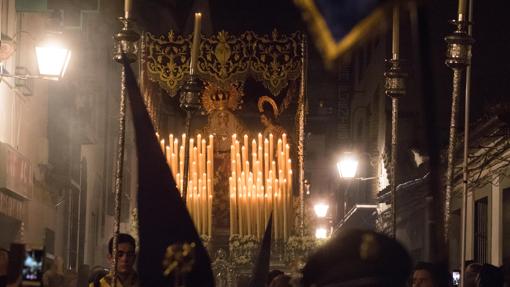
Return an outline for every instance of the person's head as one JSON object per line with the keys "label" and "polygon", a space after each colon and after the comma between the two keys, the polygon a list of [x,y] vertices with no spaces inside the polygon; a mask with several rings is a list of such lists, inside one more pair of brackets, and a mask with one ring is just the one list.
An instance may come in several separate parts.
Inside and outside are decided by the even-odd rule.
{"label": "person's head", "polygon": [[0,276],[2,275],[6,275],[7,273],[8,264],[9,256],[8,250],[1,248],[0,249]]}
{"label": "person's head", "polygon": [[[117,267],[117,272],[120,274],[127,274],[133,272],[133,267],[136,257],[135,251],[136,245],[135,239],[131,235],[123,233],[118,234],[118,243],[117,256],[118,260]],[[113,236],[108,243],[108,258],[111,263],[113,260]]]}
{"label": "person's head", "polygon": [[266,285],[269,286],[273,280],[273,278],[274,280],[277,276],[285,274],[281,270],[275,269],[274,269],[269,272],[267,277],[267,281]]}
{"label": "person's head", "polygon": [[464,260],[464,265],[466,269],[469,265],[470,265],[474,263],[478,263],[473,260],[466,260],[465,262]]}
{"label": "person's head", "polygon": [[267,96],[261,96],[258,101],[258,107],[260,114],[260,120],[262,124],[266,127],[270,126],[271,125],[276,122],[276,118],[279,113],[278,112],[278,108],[276,103],[274,100]]}
{"label": "person's head", "polygon": [[270,284],[269,287],[290,287],[290,276],[284,274],[280,274],[273,279]]}
{"label": "person's head", "polygon": [[419,262],[416,266],[413,272],[412,279],[412,287],[438,287],[437,283],[436,268],[434,264],[427,262]]}
{"label": "person's head", "polygon": [[464,287],[476,287],[476,279],[482,267],[482,265],[478,263],[472,263],[466,266],[464,274]]}
{"label": "person's head", "polygon": [[336,235],[318,249],[308,260],[303,270],[302,282],[304,287],[314,286],[318,287],[332,285],[366,286],[379,287],[400,287],[405,285],[412,269],[410,256],[400,243],[384,235],[372,231],[358,230],[347,230]]}
{"label": "person's head", "polygon": [[443,268],[439,265],[427,262],[419,262],[415,267],[413,272],[412,281],[412,287],[442,287],[449,286],[450,280],[450,275],[447,269]]}
{"label": "person's head", "polygon": [[504,278],[503,273],[501,269],[493,265],[489,264],[483,264],[481,269],[476,280],[478,285],[476,286],[481,287],[503,287],[504,282]]}
{"label": "person's head", "polygon": [[273,119],[271,115],[269,113],[265,112],[260,114],[260,119],[261,123],[266,127],[269,126],[273,123]]}

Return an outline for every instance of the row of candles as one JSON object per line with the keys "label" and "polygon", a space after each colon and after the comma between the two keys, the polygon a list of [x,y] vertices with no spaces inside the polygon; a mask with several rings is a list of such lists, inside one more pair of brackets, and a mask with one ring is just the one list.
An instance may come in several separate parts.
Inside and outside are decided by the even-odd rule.
{"label": "row of candles", "polygon": [[[271,133],[268,138],[263,138],[260,133],[257,138],[252,140],[250,145],[248,135],[243,135],[242,144],[234,133],[230,153],[231,167],[231,174],[229,181],[230,235],[253,235],[260,239],[264,232],[265,227],[271,213],[273,213],[273,235],[276,240],[282,239],[287,240],[292,228],[294,210],[292,202],[292,164],[289,153],[289,145],[285,134],[274,143],[274,138]],[[186,204],[199,234],[211,236],[212,232],[212,202],[214,191],[213,181],[214,169],[213,136],[203,137],[199,134],[194,138],[190,138],[188,189]],[[180,139],[170,133],[167,145],[164,139],[160,139],[160,144],[178,188],[182,193],[184,168],[184,154],[185,148],[183,144],[188,139],[184,133]]]}
{"label": "row of candles", "polygon": [[[189,169],[186,205],[193,220],[199,234],[211,236],[212,232],[212,203],[214,191],[213,178],[214,155],[213,152],[213,136],[209,135],[207,143],[207,138],[203,138],[199,133],[195,138],[189,138]],[[159,141],[173,176],[176,179],[177,187],[182,193],[184,169],[184,157],[185,149],[183,143],[186,143],[186,134],[181,135],[181,141],[172,134],[169,134],[168,146],[163,138]]]}
{"label": "row of candles", "polygon": [[292,191],[292,169],[286,133],[277,139],[276,146],[274,144],[274,138],[271,133],[267,139],[260,134],[250,142],[247,134],[242,139],[238,139],[236,133],[232,137],[231,152],[231,174],[229,178],[230,210],[230,235],[253,235],[260,239],[264,232],[265,227],[271,213],[273,213],[273,235],[275,240],[287,240],[292,229],[293,216]]}

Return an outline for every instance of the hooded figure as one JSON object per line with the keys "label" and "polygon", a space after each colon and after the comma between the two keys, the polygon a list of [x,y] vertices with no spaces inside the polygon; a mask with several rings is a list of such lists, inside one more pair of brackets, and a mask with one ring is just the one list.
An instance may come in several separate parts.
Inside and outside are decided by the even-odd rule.
{"label": "hooded figure", "polygon": [[270,262],[271,244],[272,223],[273,217],[271,213],[267,223],[265,231],[256,263],[254,267],[252,277],[250,281],[249,287],[262,287],[266,286],[267,281],[269,273]]}
{"label": "hooded figure", "polygon": [[316,251],[308,260],[303,270],[302,284],[306,287],[310,286],[321,287],[367,286],[376,287],[405,287],[412,269],[411,259],[408,253],[397,241],[386,236],[372,231],[356,230],[354,229],[339,233]]}
{"label": "hooded figure", "polygon": [[[137,194],[139,235],[139,254],[137,264],[141,285],[151,287],[163,287],[170,286],[179,278],[184,277],[186,287],[208,287],[215,286],[209,257],[176,186],[176,183],[167,164],[156,137],[155,131],[144,103],[133,72],[127,61],[124,61],[128,97],[131,108],[136,138],[136,146],[138,158],[138,190]],[[165,253],[168,247],[185,246],[194,245],[191,270],[185,275],[174,272],[165,277],[163,265]]]}

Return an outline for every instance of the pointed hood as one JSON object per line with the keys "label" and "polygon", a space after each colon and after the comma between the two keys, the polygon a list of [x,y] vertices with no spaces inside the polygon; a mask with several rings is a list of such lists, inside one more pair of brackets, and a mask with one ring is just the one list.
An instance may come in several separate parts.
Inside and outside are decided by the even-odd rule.
{"label": "pointed hood", "polygon": [[125,60],[124,65],[126,77],[127,92],[131,108],[136,138],[136,146],[138,161],[138,186],[137,199],[140,248],[138,260],[138,271],[142,286],[158,287],[171,286],[172,279],[164,277],[162,264],[166,249],[169,245],[179,243],[196,243],[193,269],[186,277],[186,287],[204,287],[215,286],[209,257],[205,249],[177,188],[176,183],[165,160],[156,137],[154,128],[147,111],[133,72],[129,64]]}
{"label": "pointed hood", "polygon": [[256,262],[253,269],[253,272],[249,287],[264,287],[266,284],[268,276],[270,264],[271,243],[272,225],[272,221],[273,215],[272,212],[267,223],[266,228],[260,248],[259,254]]}

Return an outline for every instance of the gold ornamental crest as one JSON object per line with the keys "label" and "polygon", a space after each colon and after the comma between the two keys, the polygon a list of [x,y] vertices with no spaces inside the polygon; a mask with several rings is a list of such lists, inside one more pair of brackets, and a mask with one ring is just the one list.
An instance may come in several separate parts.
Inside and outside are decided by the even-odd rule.
{"label": "gold ornamental crest", "polygon": [[201,99],[203,108],[206,113],[209,114],[214,111],[219,110],[227,110],[234,111],[238,109],[242,103],[242,98],[244,94],[241,83],[230,84],[225,88],[220,87],[214,83],[208,82],[205,87]]}

